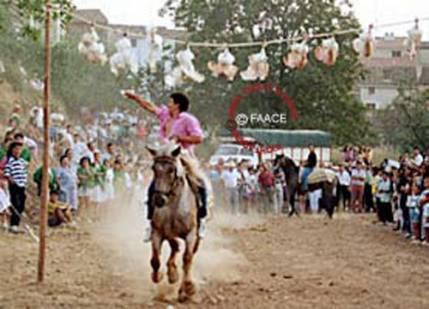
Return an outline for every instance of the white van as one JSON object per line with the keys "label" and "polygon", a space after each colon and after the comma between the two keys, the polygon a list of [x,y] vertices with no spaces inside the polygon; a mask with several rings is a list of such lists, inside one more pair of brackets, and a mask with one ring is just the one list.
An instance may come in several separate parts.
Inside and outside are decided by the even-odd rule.
{"label": "white van", "polygon": [[255,151],[249,150],[245,148],[241,145],[235,144],[221,144],[210,158],[209,163],[210,165],[214,165],[218,163],[221,158],[225,162],[233,159],[237,163],[243,160],[247,160],[251,166],[256,167],[258,164],[258,157]]}

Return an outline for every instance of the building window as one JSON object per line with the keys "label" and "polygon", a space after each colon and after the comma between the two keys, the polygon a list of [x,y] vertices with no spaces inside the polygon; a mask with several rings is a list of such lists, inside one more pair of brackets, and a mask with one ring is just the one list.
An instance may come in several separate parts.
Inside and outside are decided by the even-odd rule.
{"label": "building window", "polygon": [[368,110],[375,110],[376,108],[376,103],[366,103],[366,106]]}
{"label": "building window", "polygon": [[369,86],[368,91],[370,95],[374,95],[376,91],[375,88],[376,87],[370,87]]}
{"label": "building window", "polygon": [[401,58],[402,56],[402,52],[400,51],[392,51],[392,57],[395,58]]}
{"label": "building window", "polygon": [[131,41],[132,47],[136,47],[137,45],[137,39],[136,38],[132,38]]}

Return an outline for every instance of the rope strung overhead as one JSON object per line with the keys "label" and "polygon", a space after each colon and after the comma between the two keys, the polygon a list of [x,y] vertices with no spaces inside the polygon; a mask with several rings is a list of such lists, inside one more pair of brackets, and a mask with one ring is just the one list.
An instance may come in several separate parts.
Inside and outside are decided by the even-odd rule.
{"label": "rope strung overhead", "polygon": [[[335,36],[339,36],[353,33],[358,34],[362,33],[362,29],[356,29],[338,30],[332,32],[304,35],[289,38],[277,39],[265,41],[244,42],[236,43],[221,43],[199,42],[195,42],[176,39],[171,39],[174,43],[193,47],[220,48],[228,47],[233,48],[261,46],[265,47],[269,45],[298,42],[304,40],[323,38],[329,38]],[[147,34],[133,32],[98,24],[82,17],[74,13],[73,18],[96,28],[110,31],[118,33],[123,33],[125,32],[131,36],[141,38],[145,38]],[[410,24],[415,23],[416,19],[411,20],[389,23],[373,26],[373,29],[381,29]],[[429,17],[426,17],[417,19],[420,21],[429,21]]]}

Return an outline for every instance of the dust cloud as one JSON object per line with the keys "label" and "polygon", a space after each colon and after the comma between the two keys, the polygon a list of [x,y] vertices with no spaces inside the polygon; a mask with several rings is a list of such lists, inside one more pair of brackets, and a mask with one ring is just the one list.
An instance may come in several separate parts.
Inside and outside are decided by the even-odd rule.
{"label": "dust cloud", "polygon": [[[162,283],[156,286],[150,280],[151,269],[150,265],[151,247],[149,243],[143,243],[143,236],[145,220],[145,205],[140,202],[125,202],[129,198],[125,197],[101,212],[101,219],[92,226],[91,236],[106,258],[105,267],[110,270],[114,277],[119,277],[127,283],[127,287],[140,302],[143,298],[149,300],[155,299],[169,301],[176,298],[179,283],[172,286],[168,284],[165,276]],[[248,266],[247,260],[241,253],[234,249],[234,241],[231,235],[228,235],[228,231],[246,228],[262,223],[263,219],[258,214],[252,214],[237,216],[226,213],[216,208],[211,214],[207,226],[207,235],[201,244],[194,260],[193,269],[193,276],[196,283],[199,288],[212,282],[228,282],[240,280],[240,272]],[[166,264],[170,251],[168,243],[164,242],[162,250],[162,263],[161,272],[166,273]],[[177,260],[178,269],[181,270],[181,254]],[[184,242],[180,242],[180,249],[183,253]]]}

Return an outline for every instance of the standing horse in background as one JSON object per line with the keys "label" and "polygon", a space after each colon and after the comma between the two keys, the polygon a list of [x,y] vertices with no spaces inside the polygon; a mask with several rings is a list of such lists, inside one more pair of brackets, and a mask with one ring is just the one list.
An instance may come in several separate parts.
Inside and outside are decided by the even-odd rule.
{"label": "standing horse in background", "polygon": [[289,212],[289,216],[292,216],[294,214],[298,214],[295,207],[295,198],[298,191],[299,183],[299,169],[296,165],[293,160],[289,158],[283,154],[281,155],[277,155],[274,161],[274,165],[280,167],[283,171],[285,175],[286,179],[287,187],[287,195],[285,195],[285,199],[289,202],[290,211]]}
{"label": "standing horse in background", "polygon": [[179,301],[183,302],[191,298],[195,291],[195,286],[192,279],[191,272],[193,258],[198,248],[199,240],[197,233],[198,224],[197,219],[198,204],[195,192],[192,188],[192,184],[191,180],[193,176],[182,156],[180,145],[169,143],[156,148],[147,147],[153,158],[153,168],[155,187],[155,191],[152,201],[155,207],[152,223],[153,230],[152,235],[152,252],[151,265],[153,270],[152,277],[152,281],[157,284],[162,281],[163,275],[159,272],[160,266],[160,259],[162,244],[166,240],[170,245],[172,251],[167,263],[167,270],[168,280],[171,285],[180,280],[175,262],[179,249],[178,239],[183,239],[186,245],[183,257],[183,276],[181,285],[179,291]]}

